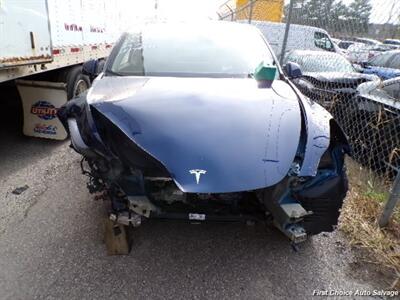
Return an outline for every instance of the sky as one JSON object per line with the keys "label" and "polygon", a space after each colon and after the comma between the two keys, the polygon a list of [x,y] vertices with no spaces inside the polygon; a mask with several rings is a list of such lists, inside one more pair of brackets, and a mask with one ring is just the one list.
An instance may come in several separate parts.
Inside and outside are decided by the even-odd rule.
{"label": "sky", "polygon": [[[371,3],[373,7],[371,18],[372,23],[387,23],[388,20],[390,16],[389,11],[392,7],[393,6],[393,10],[394,14],[393,14],[390,22],[394,22],[398,23],[399,21],[400,9],[400,1],[398,0],[371,0]],[[345,1],[348,2],[352,2],[350,1]]]}
{"label": "sky", "polygon": [[201,19],[216,18],[216,12],[218,7],[224,0],[124,0],[120,1],[126,5],[119,5],[123,7],[128,7],[142,16],[145,15],[154,15],[156,5],[157,7],[157,15],[161,17],[166,17],[170,19],[180,20],[185,19]]}
{"label": "sky", "polygon": [[[227,0],[124,0],[129,2],[129,6],[134,7],[143,14],[153,14],[156,3],[158,8],[157,12],[158,16],[167,17],[170,19],[199,19],[216,18],[216,12],[219,6]],[[394,3],[394,13],[390,21],[398,22],[398,17],[400,14],[400,0],[370,0],[372,7],[371,21],[374,23],[386,23],[390,16],[389,11]],[[354,0],[342,0],[343,3],[349,4]],[[290,0],[285,0],[285,3],[289,3]]]}

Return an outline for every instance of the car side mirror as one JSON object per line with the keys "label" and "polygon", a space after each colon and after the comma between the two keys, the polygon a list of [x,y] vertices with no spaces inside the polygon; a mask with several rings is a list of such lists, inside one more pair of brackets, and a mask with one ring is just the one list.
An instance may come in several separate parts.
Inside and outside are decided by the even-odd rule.
{"label": "car side mirror", "polygon": [[82,67],[82,74],[85,75],[89,76],[91,80],[93,79],[99,74],[98,69],[98,60],[92,59],[90,60],[85,62]]}
{"label": "car side mirror", "polygon": [[301,67],[296,63],[292,62],[289,62],[283,66],[284,71],[289,78],[290,79],[292,79],[302,77],[303,73],[302,75]]}

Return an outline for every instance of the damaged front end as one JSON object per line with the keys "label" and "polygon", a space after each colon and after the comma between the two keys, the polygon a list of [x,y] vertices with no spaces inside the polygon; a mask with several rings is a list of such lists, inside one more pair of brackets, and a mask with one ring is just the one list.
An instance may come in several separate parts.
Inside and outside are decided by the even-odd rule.
{"label": "damaged front end", "polygon": [[[319,163],[316,176],[299,176],[300,172],[297,163],[295,166],[284,180],[281,181],[278,185],[266,188],[258,192],[259,198],[262,199],[267,210],[272,214],[274,225],[289,237],[292,241],[296,243],[304,241],[308,235],[314,235],[323,232],[332,232],[337,224],[341,208],[348,189],[348,183],[345,170],[344,161],[344,156],[349,150],[339,128],[333,125],[331,135],[331,141],[328,148],[324,153]],[[340,131],[335,132],[335,127]]]}
{"label": "damaged front end", "polygon": [[[71,101],[58,112],[59,118],[70,133],[72,147],[83,156],[81,165],[83,173],[89,176],[88,190],[110,200],[110,217],[114,223],[138,227],[144,218],[167,218],[188,220],[194,222],[207,221],[241,221],[272,220],[274,225],[295,243],[303,242],[307,237],[325,231],[332,231],[337,223],[342,203],[347,191],[347,181],[344,164],[344,154],[349,151],[346,139],[339,127],[329,114],[304,99],[301,104],[301,132],[296,154],[290,170],[277,183],[257,189],[228,192],[188,192],[174,179],[174,175],[162,163],[133,141],[117,126],[95,107],[87,103],[85,96]],[[193,175],[199,176],[198,180],[205,175],[198,170],[191,170]]]}

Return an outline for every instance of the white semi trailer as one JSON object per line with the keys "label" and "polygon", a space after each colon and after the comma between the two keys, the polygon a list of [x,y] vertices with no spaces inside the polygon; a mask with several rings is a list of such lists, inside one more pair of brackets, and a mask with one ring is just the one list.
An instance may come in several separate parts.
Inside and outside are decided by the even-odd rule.
{"label": "white semi trailer", "polygon": [[55,115],[58,107],[90,86],[89,78],[81,73],[82,63],[91,59],[102,59],[107,56],[114,43],[127,23],[133,22],[135,13],[132,9],[131,0],[0,0],[0,96],[3,82],[15,80],[23,104],[24,116],[24,133],[28,135],[48,138],[63,139],[67,135]]}

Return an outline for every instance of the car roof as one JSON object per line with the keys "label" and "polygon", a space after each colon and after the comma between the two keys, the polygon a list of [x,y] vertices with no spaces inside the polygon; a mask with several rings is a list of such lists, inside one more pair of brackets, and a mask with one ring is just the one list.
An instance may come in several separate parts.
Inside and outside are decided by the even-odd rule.
{"label": "car roof", "polygon": [[329,56],[333,57],[333,56],[337,57],[338,56],[342,57],[341,55],[335,52],[324,51],[314,50],[293,50],[289,52],[289,54],[293,54],[301,56],[317,56],[315,55],[321,56],[321,55],[329,57]]}
{"label": "car roof", "polygon": [[194,29],[198,29],[202,31],[209,30],[213,28],[225,28],[232,31],[239,30],[245,30],[260,31],[255,27],[247,23],[243,23],[224,21],[207,20],[203,21],[171,21],[157,22],[145,24],[141,26],[136,26],[125,31],[128,33],[136,33],[142,31],[146,31],[150,29],[152,30],[160,28],[160,30],[164,31],[169,28],[181,28],[188,29],[186,28]]}
{"label": "car roof", "polygon": [[[295,24],[291,24],[290,27],[290,28],[294,30],[298,29],[299,30],[310,31],[315,32],[313,31],[321,32],[325,33],[329,35],[327,31],[322,28],[306,25]],[[281,22],[264,21],[260,21],[257,20],[253,21],[252,22],[250,25],[268,25],[285,28],[286,24]],[[246,22],[247,24],[247,21],[245,20],[241,20],[237,22],[244,24]]]}
{"label": "car roof", "polygon": [[357,37],[354,39],[361,41],[365,41],[372,42],[378,44],[382,43],[381,42],[377,40],[369,38]]}
{"label": "car roof", "polygon": [[396,54],[400,54],[400,49],[396,49],[394,50],[390,50],[382,52],[382,54],[387,53]]}

